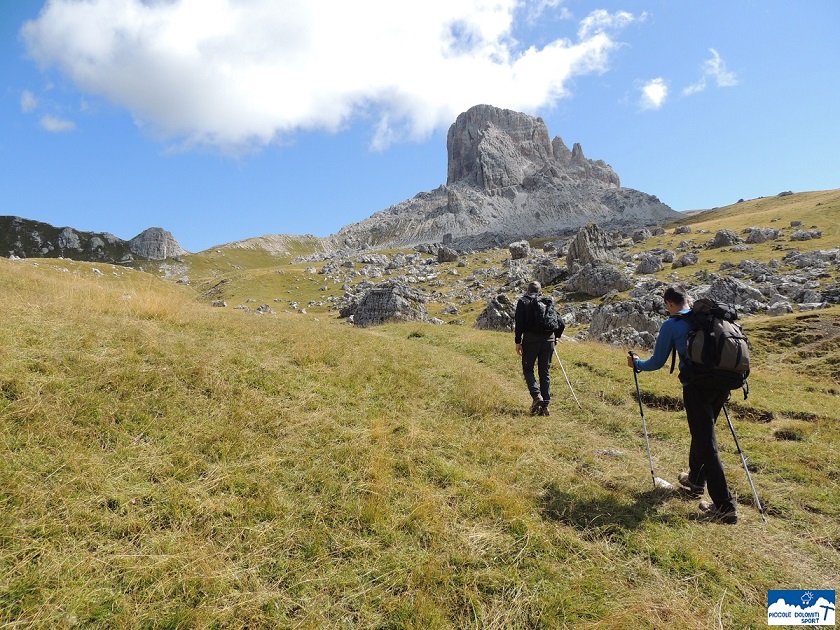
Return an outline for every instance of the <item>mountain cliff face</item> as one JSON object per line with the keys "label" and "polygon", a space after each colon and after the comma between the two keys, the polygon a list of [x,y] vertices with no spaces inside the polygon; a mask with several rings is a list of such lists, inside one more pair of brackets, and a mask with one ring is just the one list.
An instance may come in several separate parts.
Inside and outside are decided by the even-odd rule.
{"label": "mountain cliff face", "polygon": [[137,236],[127,242],[133,254],[151,260],[164,260],[168,258],[174,258],[189,253],[181,247],[170,232],[158,227],[153,227],[146,230]]}
{"label": "mountain cliff face", "polygon": [[428,243],[445,243],[464,248],[478,248],[504,244],[513,240],[551,236],[595,222],[602,226],[624,228],[658,224],[680,215],[653,196],[621,186],[619,177],[607,163],[587,159],[578,143],[570,151],[559,136],[551,140],[542,118],[486,105],[478,105],[461,114],[449,130],[447,140],[448,162],[447,184],[433,191],[424,193],[343,228],[329,239],[334,247],[402,247]]}
{"label": "mountain cliff face", "polygon": [[127,242],[109,233],[86,232],[67,227],[56,227],[49,224],[13,216],[0,216],[0,256],[30,258],[53,258],[62,257],[81,261],[126,264],[133,262],[136,256],[150,260],[162,260],[189,253],[181,247],[170,233],[160,228],[151,228]]}

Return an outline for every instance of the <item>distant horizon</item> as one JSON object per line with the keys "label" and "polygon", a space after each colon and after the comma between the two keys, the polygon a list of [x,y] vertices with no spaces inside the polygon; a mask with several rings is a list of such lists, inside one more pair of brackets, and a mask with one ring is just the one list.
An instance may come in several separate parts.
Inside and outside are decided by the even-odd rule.
{"label": "distant horizon", "polygon": [[[59,225],[33,218],[16,215],[0,215],[13,217],[46,224],[57,229],[69,228],[75,231],[94,234],[109,234],[123,241],[127,242],[149,230],[160,229],[167,231],[189,254],[197,254],[211,249],[236,243],[265,237],[280,236],[298,238],[313,238],[324,240],[336,235],[338,231],[322,236],[311,233],[266,232],[222,242],[218,242],[200,250],[193,250],[183,247],[178,235],[164,225],[154,225],[146,227],[136,234],[126,238],[118,235],[106,229],[83,230],[72,225]],[[677,210],[680,214],[689,215],[704,212],[742,203],[781,196],[785,193],[800,194],[826,192],[839,189],[824,189],[822,190],[794,191],[783,191],[770,195],[764,195],[749,199],[738,200],[734,202],[709,208],[702,208],[687,210]]]}

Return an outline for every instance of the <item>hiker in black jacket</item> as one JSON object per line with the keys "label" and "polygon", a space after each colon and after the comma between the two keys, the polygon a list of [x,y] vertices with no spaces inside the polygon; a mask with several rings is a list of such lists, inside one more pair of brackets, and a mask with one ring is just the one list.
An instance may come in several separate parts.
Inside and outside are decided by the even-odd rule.
{"label": "hiker in black jacket", "polygon": [[[533,301],[539,299],[541,291],[541,284],[535,281],[528,285],[527,293],[517,301],[515,316],[515,340],[517,354],[521,357],[523,375],[532,398],[531,415],[549,416],[550,392],[550,366],[555,343],[560,337],[564,327],[561,320],[556,328],[548,331],[536,330],[532,313]],[[534,370],[536,363],[539,375],[539,386],[536,381]]]}

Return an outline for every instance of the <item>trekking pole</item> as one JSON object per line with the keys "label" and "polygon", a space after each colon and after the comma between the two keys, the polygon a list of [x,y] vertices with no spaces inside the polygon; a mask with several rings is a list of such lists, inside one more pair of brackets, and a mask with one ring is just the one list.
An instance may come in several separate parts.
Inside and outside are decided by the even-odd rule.
{"label": "trekking pole", "polygon": [[554,353],[560,366],[573,397],[579,408],[582,409],[581,403],[579,401],[573,389],[565,369],[557,351],[555,345],[554,349]]}
{"label": "trekking pole", "polygon": [[736,447],[738,453],[740,457],[757,506],[764,522],[767,522],[765,511],[760,501],[748,467],[745,456],[740,447],[726,404],[724,404],[723,407]]}
{"label": "trekking pole", "polygon": [[[653,481],[654,489],[660,488],[669,490],[673,489],[673,485],[665,480],[655,476],[648,434],[646,427],[646,421],[644,413],[637,373],[635,367],[633,371],[638,400],[639,407],[643,425],[643,429],[646,442],[647,451],[651,475]],[[628,354],[635,359],[635,356],[631,350]]]}

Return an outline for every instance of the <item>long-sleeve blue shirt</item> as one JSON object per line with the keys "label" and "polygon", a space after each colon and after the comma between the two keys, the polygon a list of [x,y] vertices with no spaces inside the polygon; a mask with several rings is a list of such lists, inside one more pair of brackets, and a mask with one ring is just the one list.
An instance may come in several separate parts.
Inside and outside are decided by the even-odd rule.
{"label": "long-sleeve blue shirt", "polygon": [[[660,369],[665,363],[671,354],[672,350],[676,349],[679,356],[679,367],[681,371],[687,364],[686,351],[687,335],[690,329],[690,323],[684,319],[676,318],[670,318],[663,323],[660,329],[655,346],[653,355],[647,360],[636,359],[634,363],[637,370],[642,371],[654,371]],[[680,314],[688,313],[690,308],[681,309]]]}

